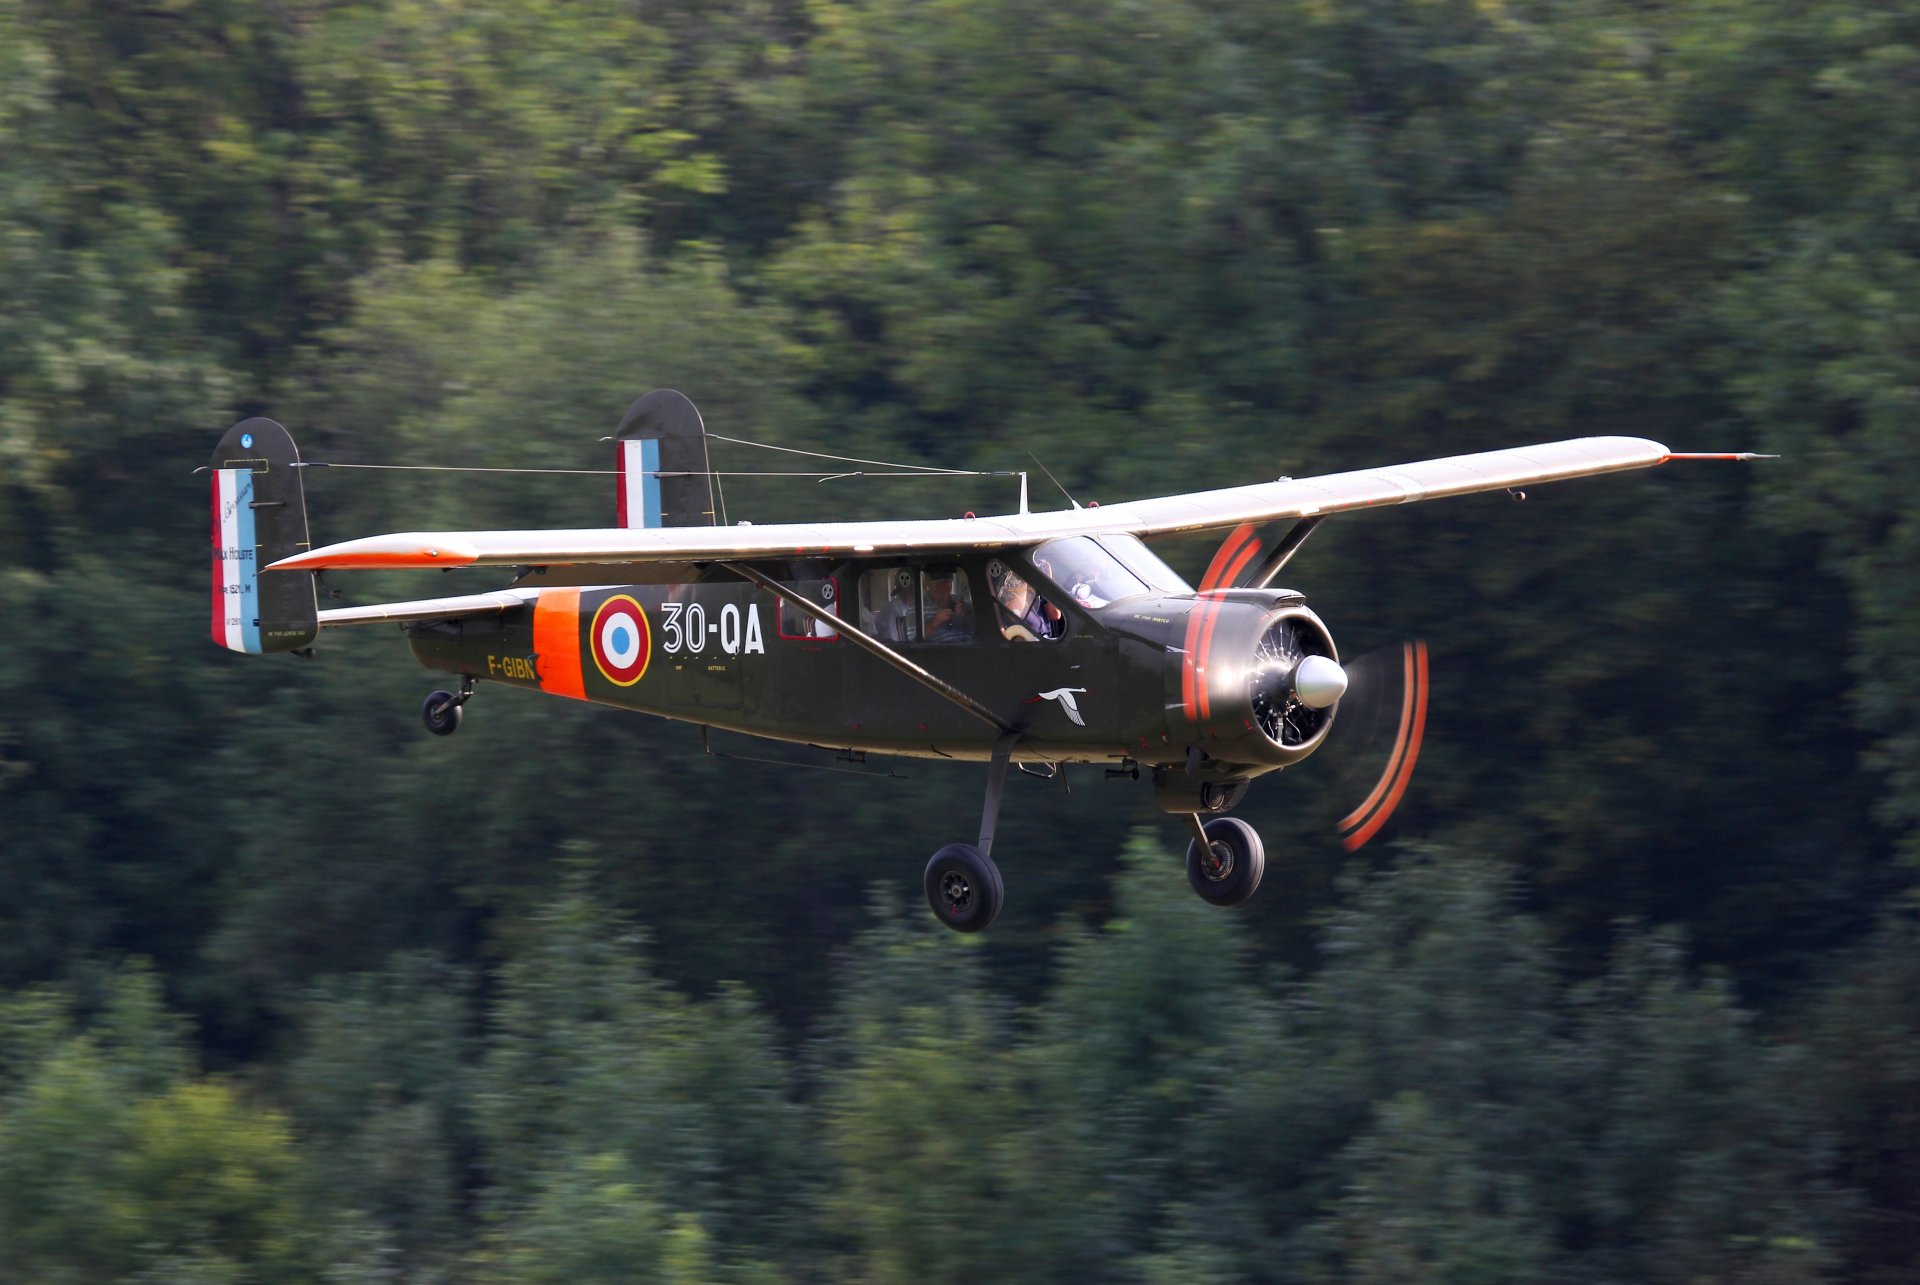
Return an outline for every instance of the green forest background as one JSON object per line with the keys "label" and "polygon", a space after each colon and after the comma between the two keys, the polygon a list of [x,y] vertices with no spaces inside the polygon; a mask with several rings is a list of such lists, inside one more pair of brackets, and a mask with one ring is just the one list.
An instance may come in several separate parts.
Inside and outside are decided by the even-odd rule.
{"label": "green forest background", "polygon": [[[1773,0],[1247,0],[361,0],[0,0],[0,1277],[10,1281],[1236,1281],[1899,1282],[1920,1276],[1920,24],[1916,5]],[[1212,911],[1184,886],[1184,832],[1130,781],[1012,788],[998,846],[1010,906],[982,939],[945,934],[920,903],[921,865],[977,818],[981,771],[911,763],[897,782],[702,756],[694,728],[487,689],[452,742],[420,729],[427,675],[385,628],[328,633],[316,661],[233,657],[207,639],[206,454],[237,417],[272,414],[315,461],[606,469],[620,411],[652,387],[681,388],[720,434],[961,468],[1050,467],[1078,499],[1122,499],[1595,433],[1781,454],[1779,463],[1692,466],[1331,521],[1289,570],[1350,652],[1417,635],[1433,647],[1435,708],[1418,781],[1384,842],[1347,857],[1330,836],[1353,794],[1317,761],[1259,784],[1241,811],[1268,839],[1267,885],[1243,909]],[[611,480],[310,471],[314,534],[610,521]],[[932,516],[1014,506],[1007,482],[728,483],[731,517]],[[473,578],[342,577],[350,601],[484,588]]]}

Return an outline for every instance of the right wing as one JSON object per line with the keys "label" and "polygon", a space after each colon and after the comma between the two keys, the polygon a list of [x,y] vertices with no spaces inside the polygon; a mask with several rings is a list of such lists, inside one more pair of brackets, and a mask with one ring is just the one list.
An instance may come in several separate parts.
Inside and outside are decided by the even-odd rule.
{"label": "right wing", "polygon": [[1658,441],[1624,437],[1591,437],[1306,478],[1288,479],[1091,508],[962,519],[651,528],[397,533],[347,541],[280,559],[270,569],[298,569],[678,563],[832,556],[875,556],[1020,547],[1063,536],[1122,533],[1145,537],[1210,530],[1512,488],[1658,465],[1677,457]]}

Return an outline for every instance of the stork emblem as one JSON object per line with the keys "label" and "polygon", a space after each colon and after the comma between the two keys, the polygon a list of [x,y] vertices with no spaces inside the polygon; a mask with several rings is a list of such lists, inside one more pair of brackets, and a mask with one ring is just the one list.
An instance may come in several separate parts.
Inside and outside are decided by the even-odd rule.
{"label": "stork emblem", "polygon": [[1056,700],[1073,723],[1082,726],[1086,725],[1074,698],[1075,694],[1084,694],[1089,689],[1064,687],[1048,691],[1041,692],[1025,703],[1033,703],[1039,700]]}

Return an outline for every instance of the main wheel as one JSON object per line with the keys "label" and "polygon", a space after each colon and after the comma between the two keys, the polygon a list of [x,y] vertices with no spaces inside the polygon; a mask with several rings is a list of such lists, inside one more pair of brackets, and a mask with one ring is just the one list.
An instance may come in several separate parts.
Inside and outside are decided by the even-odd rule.
{"label": "main wheel", "polygon": [[1255,892],[1264,874],[1264,848],[1257,832],[1246,822],[1234,817],[1218,817],[1204,823],[1204,829],[1209,841],[1208,851],[1202,852],[1197,841],[1189,841],[1186,862],[1187,877],[1194,891],[1205,901],[1220,906],[1240,904]]}
{"label": "main wheel", "polygon": [[423,703],[421,710],[422,719],[429,731],[438,736],[450,736],[461,726],[463,707],[452,693],[441,690],[430,694]]}
{"label": "main wheel", "polygon": [[939,850],[927,864],[923,882],[929,904],[940,923],[956,931],[969,933],[981,931],[995,919],[1004,901],[1004,885],[996,865],[973,846],[953,843]]}

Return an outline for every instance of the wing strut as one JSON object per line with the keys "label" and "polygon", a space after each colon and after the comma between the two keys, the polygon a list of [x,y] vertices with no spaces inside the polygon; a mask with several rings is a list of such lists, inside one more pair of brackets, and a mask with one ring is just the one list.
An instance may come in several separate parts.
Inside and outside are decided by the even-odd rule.
{"label": "wing strut", "polygon": [[940,696],[993,726],[1004,735],[1016,730],[984,705],[893,649],[801,595],[793,595],[776,581],[751,566],[738,563],[720,563],[727,569],[785,600],[855,644]]}
{"label": "wing strut", "polygon": [[1268,588],[1314,530],[1324,519],[1324,515],[1313,515],[1301,519],[1273,549],[1259,568],[1249,578],[1247,587],[1262,589]]}

